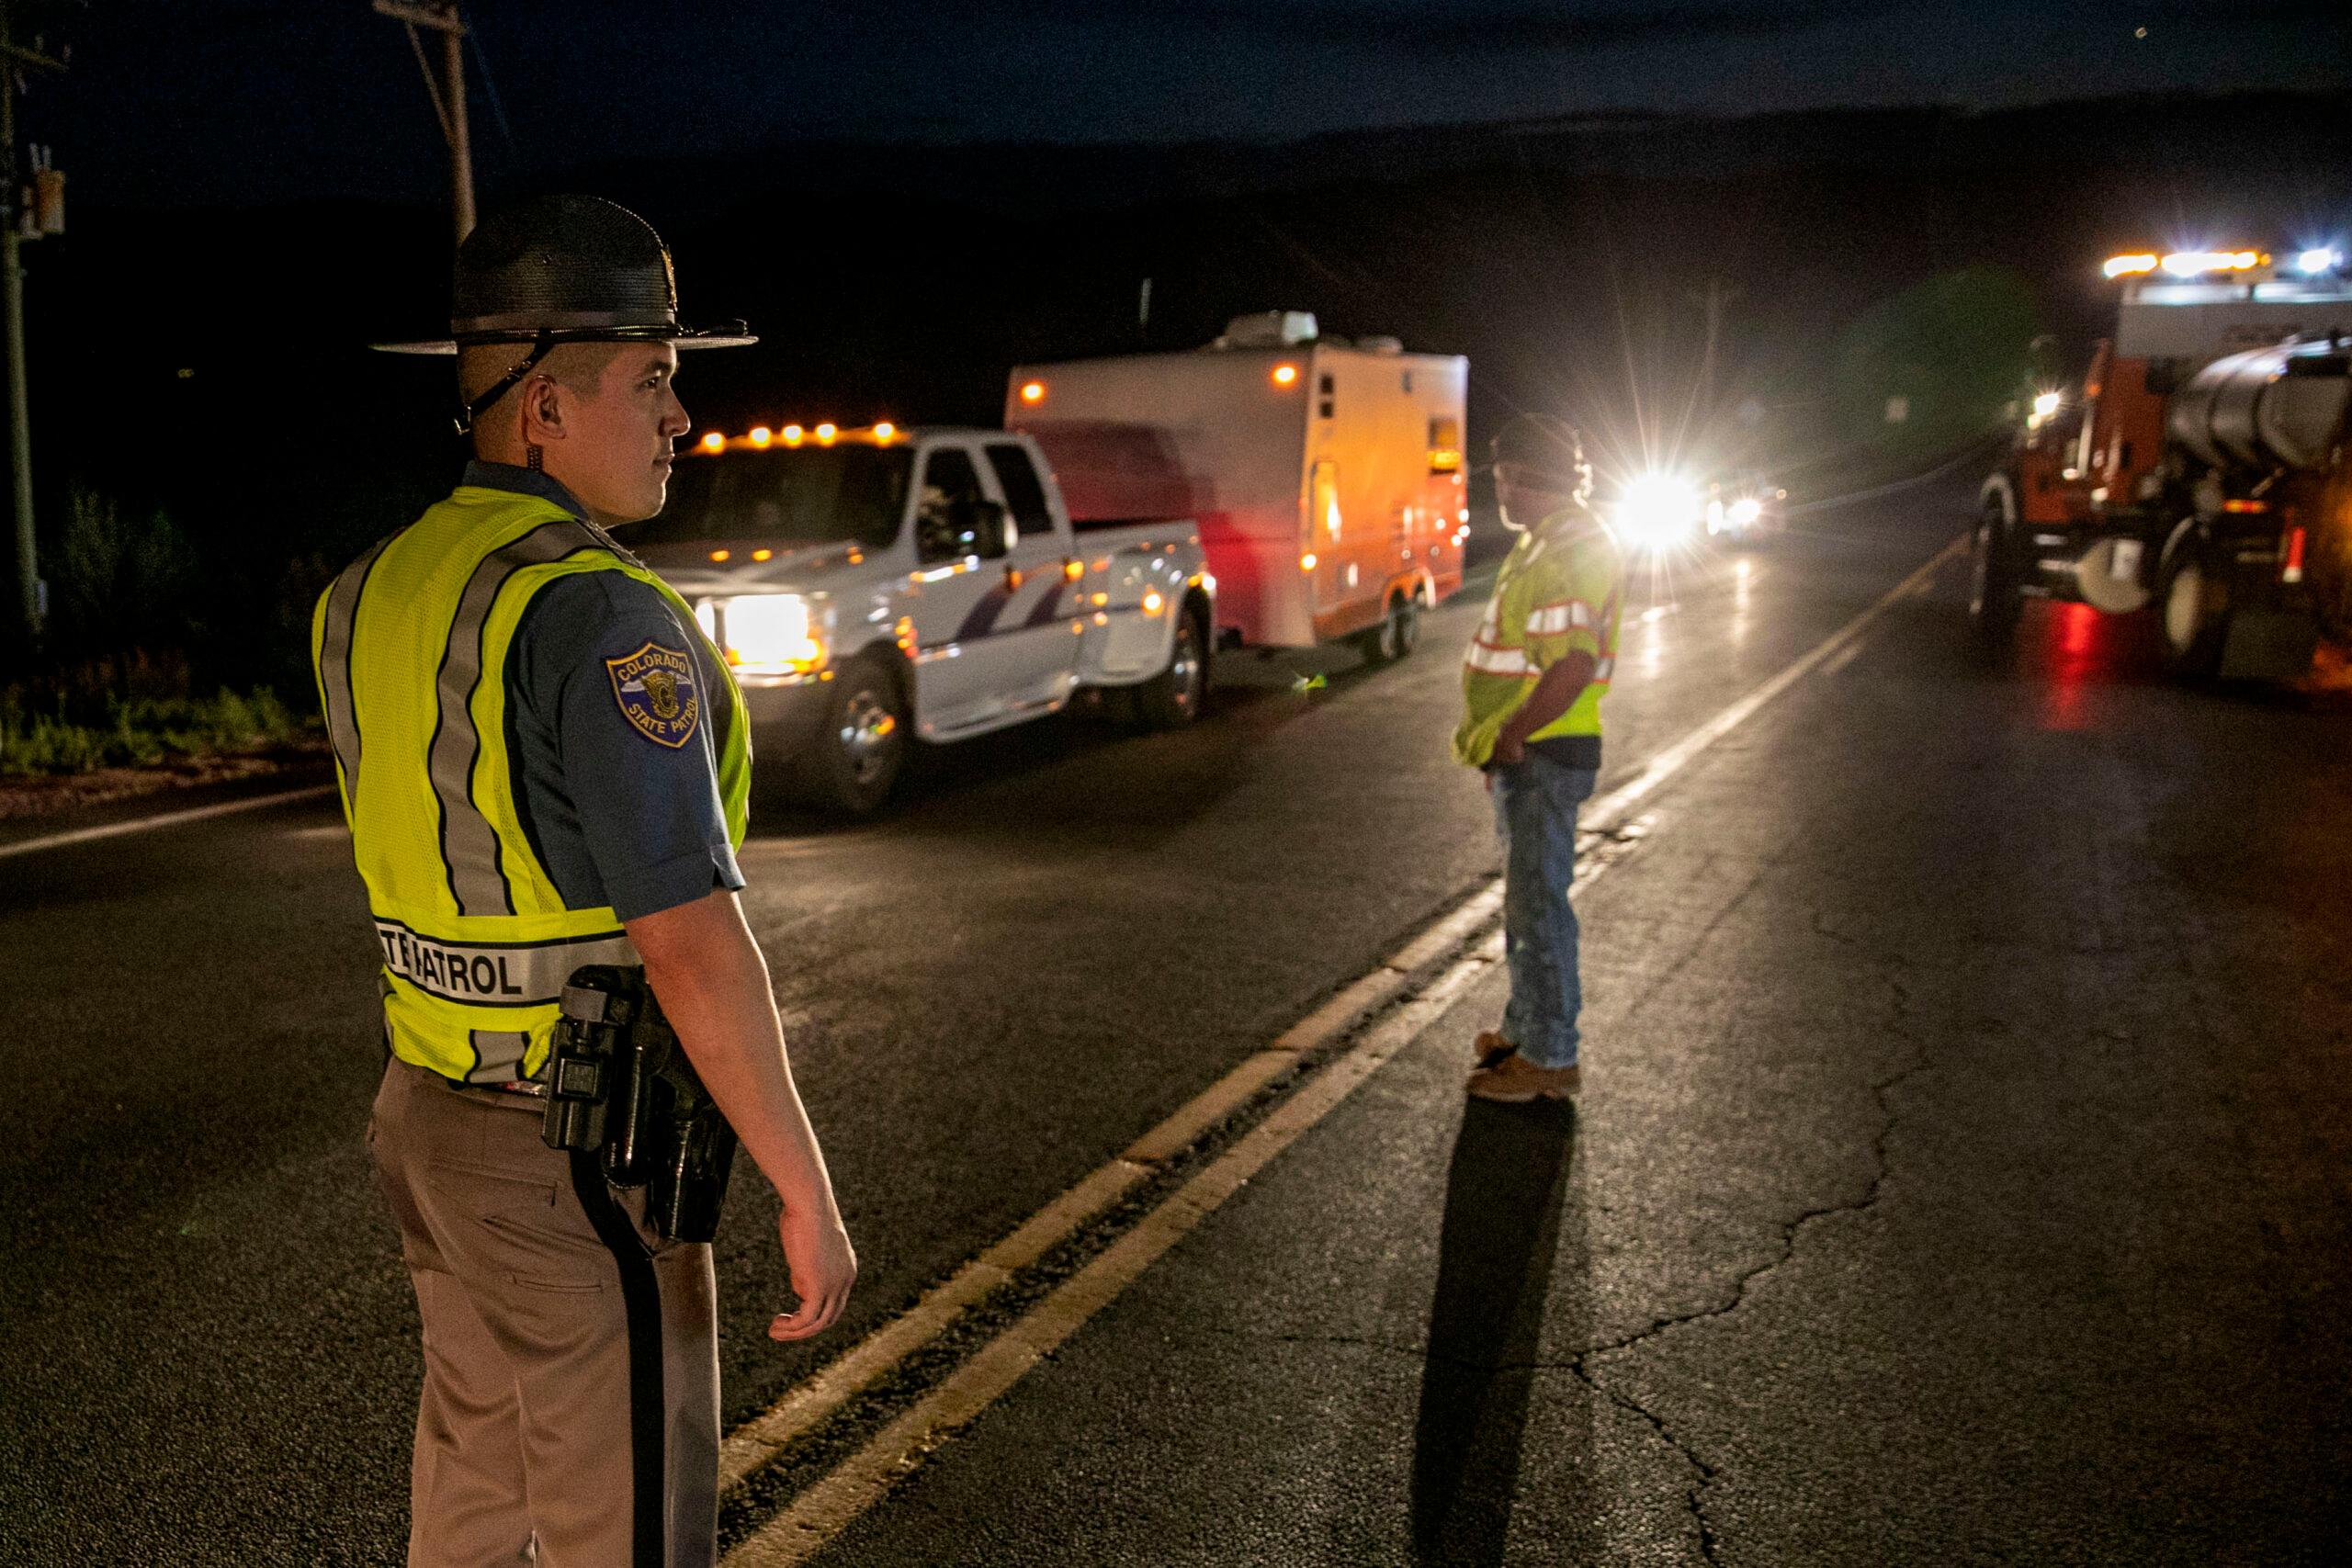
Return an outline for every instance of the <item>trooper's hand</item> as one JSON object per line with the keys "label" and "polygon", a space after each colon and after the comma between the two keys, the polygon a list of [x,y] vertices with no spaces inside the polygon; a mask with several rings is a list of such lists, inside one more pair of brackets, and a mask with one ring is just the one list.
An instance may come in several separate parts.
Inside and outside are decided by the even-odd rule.
{"label": "trooper's hand", "polygon": [[837,1214],[827,1203],[820,1213],[813,1206],[787,1207],[778,1224],[793,1291],[800,1300],[797,1310],[775,1317],[768,1331],[773,1340],[794,1341],[811,1337],[831,1325],[842,1311],[857,1272],[856,1254]]}

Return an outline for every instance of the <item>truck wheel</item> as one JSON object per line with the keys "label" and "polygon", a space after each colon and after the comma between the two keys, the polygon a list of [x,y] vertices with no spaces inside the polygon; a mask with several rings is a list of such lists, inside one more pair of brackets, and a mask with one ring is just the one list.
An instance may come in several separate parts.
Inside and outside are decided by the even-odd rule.
{"label": "truck wheel", "polygon": [[1170,730],[1186,728],[1197,719],[1205,698],[1209,676],[1207,641],[1199,612],[1188,604],[1177,616],[1169,664],[1159,674],[1132,689],[1133,712],[1138,723],[1150,730]]}
{"label": "truck wheel", "polygon": [[1392,596],[1382,620],[1376,626],[1359,635],[1359,647],[1367,663],[1376,665],[1396,662],[1408,656],[1418,644],[1419,615],[1418,595],[1402,593]]}
{"label": "truck wheel", "polygon": [[856,818],[873,813],[888,798],[903,766],[910,743],[908,705],[898,672],[880,657],[868,655],[849,661],[830,683],[828,710],[809,746],[795,759],[798,792],[815,807]]}
{"label": "truck wheel", "polygon": [[2015,633],[2023,605],[2016,547],[2003,503],[1996,495],[1984,500],[1973,538],[1969,615],[1980,649],[1989,655],[2006,651]]}
{"label": "truck wheel", "polygon": [[2156,602],[2161,621],[2165,667],[2175,676],[2195,679],[2210,677],[2218,670],[2228,625],[2227,591],[2208,570],[2193,539],[2183,541],[2165,564]]}

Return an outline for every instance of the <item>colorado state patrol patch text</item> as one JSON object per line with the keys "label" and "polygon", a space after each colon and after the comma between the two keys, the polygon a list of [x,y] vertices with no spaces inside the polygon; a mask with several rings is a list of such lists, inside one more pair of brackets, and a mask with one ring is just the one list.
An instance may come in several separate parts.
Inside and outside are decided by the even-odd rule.
{"label": "colorado state patrol patch text", "polygon": [[699,721],[699,701],[692,661],[686,653],[649,641],[628,656],[605,660],[618,705],[628,723],[650,740],[673,749],[682,748],[695,734]]}

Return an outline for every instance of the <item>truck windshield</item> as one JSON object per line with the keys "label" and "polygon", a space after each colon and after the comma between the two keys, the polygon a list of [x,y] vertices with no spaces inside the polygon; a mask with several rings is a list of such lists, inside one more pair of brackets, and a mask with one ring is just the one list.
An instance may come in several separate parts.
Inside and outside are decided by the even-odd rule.
{"label": "truck windshield", "polygon": [[842,542],[883,549],[895,540],[903,513],[912,458],[910,449],[846,445],[733,453],[713,457],[681,457],[671,477],[664,511],[628,533],[633,543],[655,544],[720,540],[754,540],[789,546]]}

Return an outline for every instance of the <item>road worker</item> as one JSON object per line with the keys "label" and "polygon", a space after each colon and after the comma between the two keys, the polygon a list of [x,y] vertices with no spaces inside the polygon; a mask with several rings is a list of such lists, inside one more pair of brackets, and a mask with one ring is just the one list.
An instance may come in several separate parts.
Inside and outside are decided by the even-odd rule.
{"label": "road worker", "polygon": [[1591,475],[1576,429],[1543,417],[1521,414],[1500,429],[1494,440],[1494,480],[1502,518],[1519,536],[1498,575],[1486,615],[1465,657],[1465,715],[1453,739],[1457,761],[1484,771],[1505,853],[1505,927],[1510,994],[1501,1028],[1479,1033],[1466,1091],[1475,1098],[1510,1102],[1574,1097],[1579,1086],[1577,920],[1568,896],[1574,877],[1577,808],[1594,790],[1601,752],[1600,706],[1612,673],[1622,605],[1623,567],[1617,541],[1590,506]]}
{"label": "road worker", "polygon": [[693,1067],[783,1201],[779,1233],[797,1304],[769,1325],[779,1341],[816,1335],[840,1314],[856,1267],[820,1152],[792,1079],[766,969],[737,903],[750,761],[741,696],[689,609],[606,532],[662,509],[674,445],[690,424],[673,386],[680,351],[750,344],[741,326],[699,332],[679,324],[669,253],[647,223],[609,201],[558,195],[490,215],[458,251],[451,337],[388,348],[454,354],[473,460],[449,497],[363,554],[331,584],[314,614],[313,656],[347,819],[379,940],[388,1064],[368,1134],[422,1315],[425,1375],[414,1440],[409,1562],[421,1568],[534,1561],[542,1568],[680,1568],[713,1562],[719,1416],[711,1247],[659,1235],[643,1191],[608,1186],[594,1159],[543,1143],[547,1065],[566,980],[583,964],[639,965]]}

